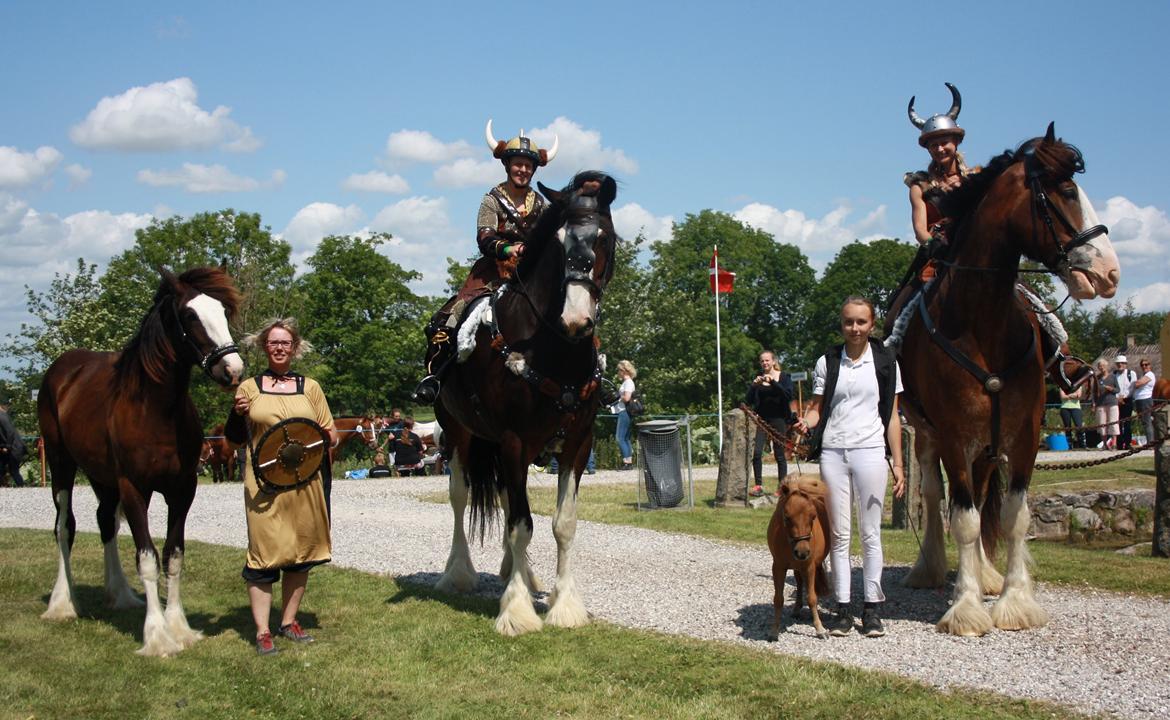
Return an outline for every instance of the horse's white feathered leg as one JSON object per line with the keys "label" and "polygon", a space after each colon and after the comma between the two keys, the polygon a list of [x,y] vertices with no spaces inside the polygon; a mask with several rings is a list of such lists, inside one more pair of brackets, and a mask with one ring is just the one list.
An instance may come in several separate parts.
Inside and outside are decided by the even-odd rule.
{"label": "horse's white feathered leg", "polygon": [[991,617],[997,627],[1007,630],[1020,630],[1043,626],[1048,623],[1048,613],[1034,600],[1033,585],[1028,567],[1030,559],[1025,540],[1032,516],[1026,503],[1026,492],[1011,491],[1007,496],[1002,515],[1007,544],[1007,571],[1002,594],[992,609]]}
{"label": "horse's white feathered leg", "polygon": [[168,634],[158,589],[159,573],[159,562],[155,552],[150,548],[138,551],[137,558],[138,571],[144,587],[146,598],[146,615],[143,634],[145,644],[136,652],[141,655],[154,656],[168,656],[176,654],[184,648]]}
{"label": "horse's white feathered leg", "polygon": [[[502,540],[503,552],[499,574],[500,579],[506,582],[512,573],[513,563],[512,547],[509,539],[506,535]],[[528,563],[524,563],[526,567],[525,576],[525,581],[530,591],[534,593],[543,592],[543,586]],[[509,500],[506,490],[501,490],[498,494],[500,508],[504,517],[509,517]]]}
{"label": "horse's white feathered leg", "polygon": [[167,566],[167,601],[164,615],[166,623],[166,629],[171,638],[183,648],[189,647],[202,638],[203,634],[199,631],[192,630],[189,626],[181,600],[180,588],[183,562],[183,551],[176,549],[172,554]]}
{"label": "horse's white feathered leg", "polygon": [[464,478],[463,467],[456,452],[450,463],[449,498],[454,518],[452,544],[443,574],[436,585],[436,589],[445,592],[469,592],[475,589],[478,582],[478,577],[471,560],[464,524],[464,518],[468,500],[469,489]]}
{"label": "horse's white feathered leg", "polygon": [[[935,588],[943,586],[946,576],[947,564],[942,517],[940,509],[943,495],[943,484],[936,453],[928,452],[926,456],[920,455],[921,479],[921,490],[924,503],[922,544],[917,561],[904,580],[905,585],[912,588]],[[926,442],[923,438],[915,442]]]}
{"label": "horse's white feathered leg", "polygon": [[110,541],[104,544],[104,573],[106,598],[108,606],[114,609],[128,609],[139,608],[145,605],[144,601],[131,587],[122,568],[118,551],[118,533],[120,529],[123,515],[120,503],[114,515],[114,531]]}
{"label": "horse's white feathered leg", "polygon": [[951,514],[951,530],[958,547],[959,567],[951,606],[936,626],[939,631],[962,636],[982,636],[992,627],[991,616],[983,606],[979,570],[980,516],[976,508],[953,508]]}
{"label": "horse's white feathered leg", "polygon": [[531,528],[527,522],[519,521],[507,533],[512,552],[512,571],[500,602],[501,609],[494,626],[501,635],[514,636],[542,629],[543,623],[535,611],[528,585],[528,565],[527,550],[532,534]]}
{"label": "horse's white feathered leg", "polygon": [[977,546],[979,561],[978,567],[981,591],[985,595],[998,595],[1002,592],[1004,580],[1003,576],[988,557],[984,549],[983,543],[981,541]]}
{"label": "horse's white feathered leg", "polygon": [[76,619],[77,613],[73,590],[73,582],[71,568],[68,521],[71,511],[71,490],[60,490],[57,494],[56,534],[59,552],[59,560],[58,575],[51,594],[47,610],[40,616],[44,619],[53,620]]}
{"label": "horse's white feathered leg", "polygon": [[551,625],[563,627],[576,627],[588,623],[589,619],[572,571],[570,556],[577,526],[577,486],[575,469],[567,462],[563,462],[559,469],[557,508],[553,521],[553,530],[557,545],[557,575],[554,588],[549,598],[550,609],[545,620]]}

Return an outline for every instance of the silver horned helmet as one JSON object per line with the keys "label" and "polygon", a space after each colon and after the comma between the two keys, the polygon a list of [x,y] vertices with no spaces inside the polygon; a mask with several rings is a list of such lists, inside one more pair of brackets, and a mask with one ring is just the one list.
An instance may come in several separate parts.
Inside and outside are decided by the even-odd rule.
{"label": "silver horned helmet", "polygon": [[966,132],[957,123],[957,119],[961,110],[961,96],[957,88],[948,82],[946,86],[951,92],[953,100],[951,108],[945,114],[936,114],[925,120],[918,115],[914,108],[915,96],[911,98],[907,110],[910,121],[922,131],[918,143],[925,148],[930,139],[944,135],[951,135],[956,137],[956,145],[962,142]]}

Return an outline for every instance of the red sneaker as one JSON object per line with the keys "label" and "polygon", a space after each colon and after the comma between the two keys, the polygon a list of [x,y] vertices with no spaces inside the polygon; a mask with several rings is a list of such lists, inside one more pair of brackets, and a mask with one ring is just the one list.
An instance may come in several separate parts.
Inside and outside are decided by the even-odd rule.
{"label": "red sneaker", "polygon": [[258,655],[271,655],[277,653],[278,649],[274,644],[271,632],[266,632],[256,637],[256,647]]}
{"label": "red sneaker", "polygon": [[763,495],[764,491],[761,485],[755,485],[749,493],[750,496],[755,497],[759,497]]}
{"label": "red sneaker", "polygon": [[301,643],[311,643],[316,640],[310,635],[304,632],[298,622],[295,619],[292,623],[282,626],[279,630],[280,635],[294,642]]}

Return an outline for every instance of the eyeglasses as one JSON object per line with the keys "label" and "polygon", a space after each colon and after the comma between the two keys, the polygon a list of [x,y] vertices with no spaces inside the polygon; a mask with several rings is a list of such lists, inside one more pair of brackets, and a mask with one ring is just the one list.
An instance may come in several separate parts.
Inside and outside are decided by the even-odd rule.
{"label": "eyeglasses", "polygon": [[292,348],[293,342],[289,340],[276,340],[274,341],[267,341],[266,346],[270,348]]}

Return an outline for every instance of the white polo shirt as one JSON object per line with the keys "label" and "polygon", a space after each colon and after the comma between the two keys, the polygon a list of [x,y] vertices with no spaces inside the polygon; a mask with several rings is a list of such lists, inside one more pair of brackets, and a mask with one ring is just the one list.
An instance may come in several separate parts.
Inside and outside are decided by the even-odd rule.
{"label": "white polo shirt", "polygon": [[[840,370],[830,407],[821,409],[822,422],[826,422],[822,443],[825,448],[847,449],[885,447],[885,428],[879,413],[879,391],[871,345],[867,344],[864,352],[857,362],[851,361],[843,347],[840,357]],[[818,360],[814,370],[813,395],[824,396],[827,373],[826,357],[822,355]],[[899,367],[895,361],[896,382],[894,391],[899,395],[903,390]]]}

